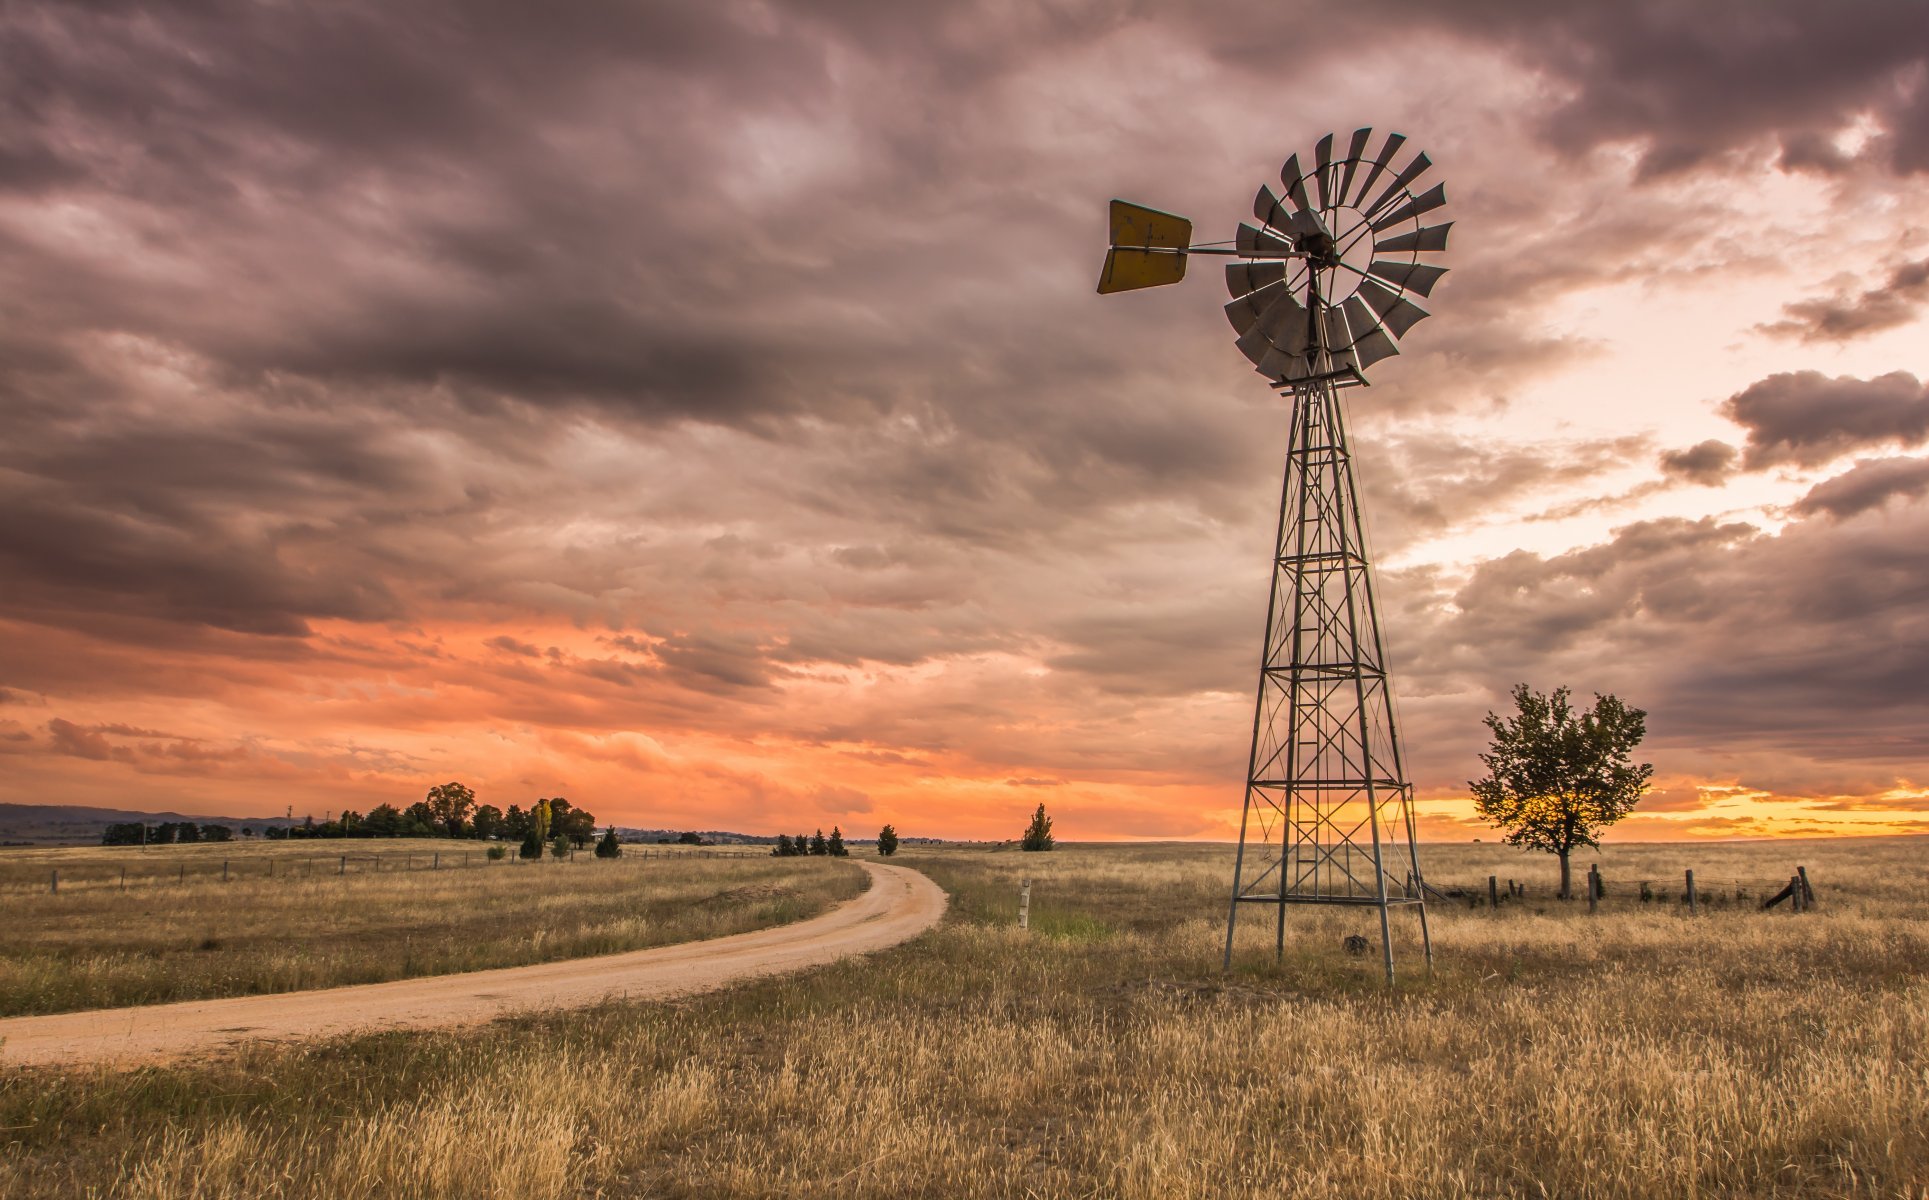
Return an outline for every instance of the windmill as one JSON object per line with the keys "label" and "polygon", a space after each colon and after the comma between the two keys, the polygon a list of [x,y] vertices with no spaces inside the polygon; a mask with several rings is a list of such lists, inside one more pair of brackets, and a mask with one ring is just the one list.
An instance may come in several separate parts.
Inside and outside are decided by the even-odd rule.
{"label": "windmill", "polygon": [[1432,163],[1423,152],[1395,167],[1407,138],[1392,133],[1370,154],[1373,130],[1362,128],[1337,158],[1333,134],[1319,140],[1309,169],[1294,154],[1281,169],[1282,195],[1262,185],[1254,202],[1255,224],[1241,224],[1232,243],[1192,244],[1188,219],[1116,200],[1111,204],[1111,244],[1097,291],[1111,293],[1179,282],[1192,254],[1232,258],[1224,270],[1231,301],[1224,306],[1239,348],[1276,390],[1291,394],[1291,426],[1271,573],[1272,580],[1225,947],[1229,969],[1242,908],[1275,906],[1275,953],[1283,957],[1288,905],[1327,905],[1377,909],[1386,980],[1394,980],[1390,910],[1414,908],[1426,961],[1432,963],[1410,787],[1405,774],[1341,400],[1343,389],[1366,385],[1365,368],[1399,352],[1399,341],[1429,312],[1420,305],[1446,270],[1422,259],[1444,250],[1451,222],[1425,223],[1445,202],[1444,185],[1415,190]]}

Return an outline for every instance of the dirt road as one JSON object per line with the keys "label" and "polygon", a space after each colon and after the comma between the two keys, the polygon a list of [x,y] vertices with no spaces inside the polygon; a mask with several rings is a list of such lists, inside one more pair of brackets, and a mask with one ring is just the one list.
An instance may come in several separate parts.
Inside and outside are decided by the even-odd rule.
{"label": "dirt road", "polygon": [[873,878],[867,892],[809,920],[722,938],[584,959],[320,990],[0,1019],[0,1065],[132,1066],[198,1055],[243,1041],[311,1039],[383,1029],[421,1029],[481,1023],[513,1012],[586,1006],[611,998],[650,1000],[710,990],[749,978],[799,970],[902,943],[935,924],[945,911],[946,894],[925,876],[908,868],[859,863]]}

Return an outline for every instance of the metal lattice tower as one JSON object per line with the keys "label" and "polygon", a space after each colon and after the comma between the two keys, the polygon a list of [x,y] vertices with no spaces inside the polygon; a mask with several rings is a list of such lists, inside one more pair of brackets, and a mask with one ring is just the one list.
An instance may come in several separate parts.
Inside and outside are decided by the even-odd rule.
{"label": "metal lattice tower", "polygon": [[1310,171],[1290,157],[1281,173],[1284,198],[1262,186],[1253,206],[1260,226],[1242,224],[1233,244],[1192,245],[1190,221],[1116,200],[1112,207],[1112,244],[1098,290],[1103,293],[1177,282],[1193,253],[1237,258],[1225,271],[1232,302],[1225,307],[1242,351],[1293,405],[1271,574],[1272,580],[1225,947],[1229,969],[1242,908],[1272,906],[1275,953],[1283,957],[1288,905],[1326,905],[1377,909],[1383,965],[1389,984],[1394,976],[1390,912],[1404,906],[1416,910],[1426,964],[1432,961],[1410,786],[1406,777],[1347,434],[1342,389],[1365,385],[1364,367],[1400,352],[1396,340],[1429,314],[1411,298],[1426,297],[1445,271],[1419,257],[1444,250],[1449,223],[1423,227],[1420,217],[1445,203],[1444,184],[1418,194],[1411,186],[1431,165],[1425,153],[1391,167],[1406,138],[1392,133],[1376,153],[1366,153],[1372,130],[1357,130],[1344,157],[1335,157],[1332,134],[1319,141]]}

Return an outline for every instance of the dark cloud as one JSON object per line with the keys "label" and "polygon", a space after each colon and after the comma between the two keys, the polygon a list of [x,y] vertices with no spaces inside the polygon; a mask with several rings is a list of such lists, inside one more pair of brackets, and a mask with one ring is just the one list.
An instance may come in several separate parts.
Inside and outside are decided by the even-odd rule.
{"label": "dark cloud", "polygon": [[1721,407],[1721,412],[1748,431],[1741,462],[1745,469],[1758,470],[1777,465],[1815,466],[1856,450],[1891,444],[1912,447],[1929,438],[1929,391],[1914,375],[1899,371],[1868,380],[1847,376],[1829,377],[1813,370],[1769,376],[1729,398]]}
{"label": "dark cloud", "polygon": [[61,718],[54,718],[47,724],[54,753],[97,761],[130,757],[124,748],[114,746],[100,731],[85,728]]}
{"label": "dark cloud", "polygon": [[1734,447],[1717,439],[1708,439],[1686,449],[1665,451],[1659,457],[1659,466],[1663,473],[1692,483],[1707,486],[1717,486],[1725,482],[1734,469],[1739,454]]}
{"label": "dark cloud", "polygon": [[1403,682],[1421,696],[1460,697],[1445,703],[1420,703],[1413,757],[1423,780],[1441,770],[1444,751],[1471,755],[1481,707],[1491,707],[1516,680],[1610,692],[1649,710],[1654,754],[1666,772],[1741,770],[1767,791],[1793,795],[1870,792],[1922,774],[1920,727],[1929,716],[1929,648],[1921,616],[1929,599],[1929,504],[1892,505],[1882,520],[1799,519],[1775,535],[1738,522],[1663,520],[1628,525],[1604,543],[1548,557],[1522,552],[1482,563],[1457,588],[1428,588],[1411,575],[1388,585],[1399,592]]}
{"label": "dark cloud", "polygon": [[1906,325],[1915,319],[1929,298],[1929,258],[1893,267],[1883,285],[1852,295],[1840,292],[1823,299],[1796,302],[1784,305],[1785,319],[1758,327],[1765,333],[1807,341],[1843,342],[1852,338]]}
{"label": "dark cloud", "polygon": [[1845,473],[1823,481],[1812,488],[1795,505],[1793,510],[1806,516],[1824,514],[1837,518],[1844,518],[1882,507],[1894,499],[1919,497],[1929,490],[1929,458],[1894,457],[1861,461]]}
{"label": "dark cloud", "polygon": [[[1484,46],[1497,44],[1543,72],[1560,99],[1541,121],[1548,141],[1573,153],[1620,141],[1643,145],[1643,171],[1651,176],[1679,172],[1737,152],[1781,145],[1788,166],[1835,167],[1860,157],[1903,175],[1929,169],[1929,90],[1920,85],[1929,56],[1929,28],[1914,0],[1852,0],[1827,6],[1765,5],[1749,0],[1596,2],[1550,5],[1528,0],[1487,0],[1443,6],[1410,1],[1374,6],[1373,18],[1418,21],[1448,37]],[[1875,119],[1877,134],[1853,154],[1836,149],[1831,139],[1864,117]],[[1282,9],[1277,24],[1286,25],[1299,15]]]}

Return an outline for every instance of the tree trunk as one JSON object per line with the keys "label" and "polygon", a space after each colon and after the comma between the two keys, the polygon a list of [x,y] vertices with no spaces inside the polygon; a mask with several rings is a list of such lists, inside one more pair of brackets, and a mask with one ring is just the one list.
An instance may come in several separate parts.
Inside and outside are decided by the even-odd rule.
{"label": "tree trunk", "polygon": [[1560,867],[1560,885],[1559,898],[1566,900],[1572,900],[1571,890],[1570,851],[1563,849],[1558,852]]}

